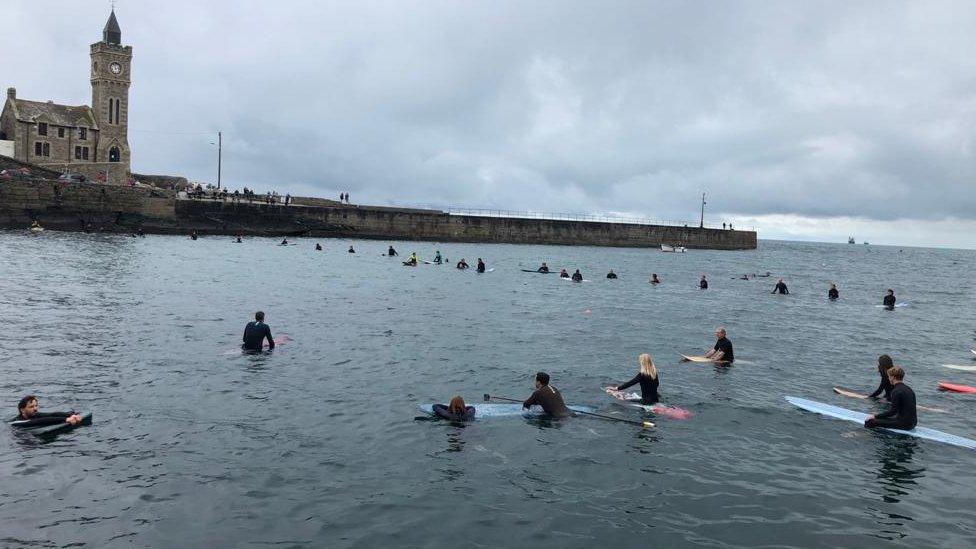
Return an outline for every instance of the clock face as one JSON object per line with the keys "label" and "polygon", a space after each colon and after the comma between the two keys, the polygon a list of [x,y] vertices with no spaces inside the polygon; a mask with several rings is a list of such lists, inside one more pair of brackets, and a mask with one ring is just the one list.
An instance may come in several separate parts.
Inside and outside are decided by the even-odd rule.
{"label": "clock face", "polygon": [[114,62],[110,64],[110,69],[112,73],[117,74],[115,75],[120,74],[122,70],[122,66],[118,63]]}

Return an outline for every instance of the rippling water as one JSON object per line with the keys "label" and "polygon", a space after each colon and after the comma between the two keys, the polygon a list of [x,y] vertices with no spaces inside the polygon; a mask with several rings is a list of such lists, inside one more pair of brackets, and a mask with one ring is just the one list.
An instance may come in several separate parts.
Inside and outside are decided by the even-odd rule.
{"label": "rippling water", "polygon": [[[91,409],[96,423],[43,444],[3,429],[0,440],[0,546],[129,546],[527,547],[971,546],[976,532],[976,499],[972,494],[976,453],[941,444],[880,434],[797,410],[782,400],[787,393],[870,412],[875,405],[831,394],[833,384],[874,390],[876,355],[892,353],[921,402],[950,410],[948,414],[920,413],[921,424],[975,438],[976,398],[937,393],[937,379],[976,384],[976,374],[942,369],[941,363],[974,364],[973,251],[762,242],[758,251],[663,254],[654,250],[393,242],[403,256],[415,249],[428,259],[437,246],[452,262],[482,256],[495,271],[481,276],[442,265],[406,268],[382,255],[388,242],[352,242],[360,253],[347,254],[348,241],[320,240],[327,250],[315,253],[311,239],[286,248],[264,238],[234,244],[227,238],[128,237],[58,233],[0,232],[0,298],[6,329],[0,344],[0,399],[11,417],[22,394],[38,393],[42,409]],[[484,393],[520,398],[528,396],[534,371],[547,370],[570,402],[597,406],[602,412],[637,419],[638,413],[612,403],[599,387],[631,378],[641,351],[656,356],[664,401],[693,411],[690,420],[657,419],[654,430],[591,418],[551,422],[513,417],[479,421],[465,427],[415,420],[418,401],[443,401],[458,393],[475,405]],[[243,325],[259,307],[276,334],[293,338],[269,355],[244,356],[237,350]],[[740,362],[728,369],[676,362],[677,355],[710,347],[716,325],[726,325]],[[579,285],[521,271],[545,260],[552,267],[580,268],[590,282]],[[888,286],[909,306],[891,312],[876,307]],[[778,274],[790,285],[791,296],[769,295]],[[732,276],[770,270],[775,277],[732,281]],[[830,281],[841,289],[839,303],[824,300]],[[711,290],[696,290],[699,274],[709,273]],[[646,282],[652,271],[664,281],[655,288]],[[615,282],[602,278],[610,267],[621,275]]]}

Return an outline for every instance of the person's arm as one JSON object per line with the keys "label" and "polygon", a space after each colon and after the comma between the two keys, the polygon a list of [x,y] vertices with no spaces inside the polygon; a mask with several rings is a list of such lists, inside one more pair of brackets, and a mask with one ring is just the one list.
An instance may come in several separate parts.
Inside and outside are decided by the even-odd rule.
{"label": "person's arm", "polygon": [[720,351],[715,351],[713,350],[712,354],[707,356],[707,358],[711,358],[714,362],[719,362],[723,361],[724,355],[725,357],[724,351],[718,350]]}
{"label": "person's arm", "polygon": [[711,358],[717,353],[716,349],[713,348],[708,350],[702,355],[706,358]]}
{"label": "person's arm", "polygon": [[269,346],[269,350],[271,350],[275,348],[275,342],[272,336],[271,331],[269,326],[265,325],[265,336],[268,342]]}
{"label": "person's arm", "polygon": [[249,324],[246,324],[244,330],[242,337],[242,342],[245,343],[246,343],[247,337],[247,333]]}
{"label": "person's arm", "polygon": [[626,389],[638,383],[639,381],[640,374],[636,374],[634,378],[627,382],[621,385],[616,386],[616,390],[621,391]]}
{"label": "person's arm", "polygon": [[878,398],[884,390],[886,383],[882,373],[882,378],[878,387],[874,392],[868,395],[868,398]]}
{"label": "person's arm", "polygon": [[527,409],[534,405],[540,405],[539,392],[538,390],[533,392],[533,393],[527,400],[523,402],[523,408]]}
{"label": "person's arm", "polygon": [[785,294],[789,294],[790,293],[787,287],[784,286],[784,292]]}
{"label": "person's arm", "polygon": [[877,419],[891,418],[897,415],[899,410],[902,406],[902,398],[901,392],[895,393],[893,391],[890,408],[884,412],[873,416]]}
{"label": "person's arm", "polygon": [[774,286],[774,288],[772,292],[771,293],[771,294],[775,294],[776,293],[778,289],[778,285],[776,286]]}

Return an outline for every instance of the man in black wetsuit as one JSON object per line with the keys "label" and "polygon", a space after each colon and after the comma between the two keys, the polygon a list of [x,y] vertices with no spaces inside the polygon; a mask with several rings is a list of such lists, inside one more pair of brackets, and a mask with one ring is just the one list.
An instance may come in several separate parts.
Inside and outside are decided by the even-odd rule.
{"label": "man in black wetsuit", "polygon": [[356,253],[353,246],[351,244],[348,251],[348,253]]}
{"label": "man in black wetsuit", "polygon": [[884,306],[890,309],[895,307],[896,299],[892,289],[887,289],[885,297],[884,295],[883,304]]}
{"label": "man in black wetsuit", "polygon": [[708,283],[705,275],[703,274],[700,281],[699,285],[700,289],[705,290],[703,289],[708,289]]}
{"label": "man in black wetsuit", "polygon": [[839,292],[837,289],[835,284],[831,283],[830,288],[828,291],[828,299],[831,300],[837,300],[839,297]]}
{"label": "man in black wetsuit", "polygon": [[456,268],[461,270],[466,269],[469,267],[464,258],[463,258],[456,264]]}
{"label": "man in black wetsuit", "polygon": [[550,272],[546,262],[542,262],[542,265],[538,268],[538,272],[543,273],[548,273]]}
{"label": "man in black wetsuit", "polygon": [[275,349],[275,343],[268,325],[264,323],[264,311],[257,311],[255,314],[255,321],[249,322],[246,326],[244,331],[242,348],[246,351],[262,351],[264,338],[268,340],[269,350]]}
{"label": "man in black wetsuit", "polygon": [[484,273],[486,270],[486,266],[482,259],[483,258],[478,258],[476,271],[479,273]]}
{"label": "man in black wetsuit", "polygon": [[912,389],[903,383],[904,369],[894,366],[888,370],[889,379],[894,388],[891,393],[891,406],[886,412],[868,417],[865,421],[865,427],[882,427],[906,430],[914,429],[917,423],[916,398]]}
{"label": "man in black wetsuit", "polygon": [[713,348],[704,354],[703,356],[711,359],[716,362],[725,362],[731,364],[734,360],[734,355],[732,343],[727,337],[726,331],[724,327],[720,327],[716,329],[715,334],[717,341]]}
{"label": "man in black wetsuit", "polygon": [[580,273],[579,269],[576,269],[571,278],[573,282],[582,282],[583,278],[582,274]]}
{"label": "man in black wetsuit", "polygon": [[542,372],[538,372],[535,377],[535,390],[531,396],[523,403],[523,408],[527,409],[534,405],[540,405],[547,414],[555,418],[563,418],[572,415],[572,412],[567,408],[559,391],[549,385],[550,377],[547,373]]}
{"label": "man in black wetsuit", "polygon": [[776,294],[774,293],[785,294],[789,294],[789,290],[783,281],[783,279],[779,279],[771,293]]}
{"label": "man in black wetsuit", "polygon": [[616,273],[615,274],[611,268],[606,276],[607,279],[617,279],[618,277]]}
{"label": "man in black wetsuit", "polygon": [[394,256],[398,256],[398,254],[392,245],[391,245],[388,250],[387,256],[393,257]]}
{"label": "man in black wetsuit", "polygon": [[27,395],[18,402],[18,414],[14,425],[17,427],[35,427],[65,423],[76,425],[82,421],[82,417],[74,412],[50,412],[46,413],[38,412],[38,404],[36,396],[32,395]]}
{"label": "man in black wetsuit", "polygon": [[320,243],[316,243],[315,248],[316,251],[322,251],[323,249]]}

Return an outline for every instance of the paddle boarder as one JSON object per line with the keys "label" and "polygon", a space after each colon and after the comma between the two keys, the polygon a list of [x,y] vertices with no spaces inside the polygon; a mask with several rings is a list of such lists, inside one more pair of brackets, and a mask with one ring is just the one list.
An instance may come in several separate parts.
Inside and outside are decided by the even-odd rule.
{"label": "paddle boarder", "polygon": [[81,415],[71,412],[38,412],[38,401],[36,395],[27,395],[20,400],[18,404],[18,414],[14,421],[17,421],[16,427],[37,427],[65,423],[76,425],[82,421]]}
{"label": "paddle boarder", "polygon": [[478,258],[477,261],[477,265],[476,272],[480,273],[484,273],[486,270],[486,266],[482,259],[483,258]]}
{"label": "paddle boarder", "polygon": [[883,306],[889,309],[893,309],[895,307],[896,299],[893,290],[889,288],[886,292],[886,294],[883,299]]}
{"label": "paddle boarder", "polygon": [[262,351],[263,341],[267,339],[269,350],[275,349],[275,343],[268,325],[264,323],[265,314],[262,310],[255,313],[255,320],[247,324],[244,330],[242,349],[246,351]]}
{"label": "paddle boarder", "polygon": [[[724,327],[720,327],[715,330],[716,343],[712,349],[703,354],[704,358],[708,358],[717,363],[722,362],[730,364],[734,362],[734,355],[732,343],[727,337],[726,331]],[[682,362],[686,362],[689,359],[682,359]]]}
{"label": "paddle boarder", "polygon": [[865,427],[881,427],[905,430],[914,429],[917,423],[916,397],[912,389],[903,382],[905,373],[903,369],[897,366],[892,366],[887,373],[890,382],[894,388],[891,392],[891,406],[887,411],[868,417],[865,421]]}
{"label": "paddle boarder", "polygon": [[606,276],[607,279],[617,279],[618,277],[611,268]]}
{"label": "paddle boarder", "polygon": [[640,403],[646,405],[656,404],[659,400],[658,388],[659,386],[659,379],[658,372],[654,364],[651,355],[644,353],[638,356],[639,370],[636,376],[624,384],[608,387],[615,391],[622,391],[634,385],[639,383],[641,388],[641,394]]}
{"label": "paddle boarder", "polygon": [[884,354],[878,357],[877,364],[877,371],[879,372],[881,380],[877,389],[867,397],[872,398],[878,398],[883,393],[883,398],[887,400],[891,400],[891,394],[893,387],[889,379],[888,370],[893,367],[893,362],[891,356]]}
{"label": "paddle boarder", "polygon": [[703,274],[700,279],[699,288],[703,290],[708,289],[708,283],[706,277],[707,276]]}
{"label": "paddle boarder", "polygon": [[577,282],[581,282],[583,281],[583,277],[579,270],[580,269],[576,269],[572,276],[572,281]]}
{"label": "paddle boarder", "polygon": [[657,273],[652,273],[652,274],[651,278],[649,282],[652,284],[658,284],[661,282],[658,277]]}
{"label": "paddle boarder", "polygon": [[834,283],[831,283],[828,292],[828,300],[837,300],[839,297],[839,292]]}
{"label": "paddle boarder", "polygon": [[549,385],[550,381],[550,376],[544,372],[538,372],[535,376],[535,390],[531,396],[523,402],[523,408],[527,409],[534,405],[538,405],[542,407],[545,413],[555,418],[562,418],[570,416],[571,412],[566,406],[562,396],[557,389]]}
{"label": "paddle boarder", "polygon": [[398,254],[392,245],[390,245],[387,254],[387,256],[393,257],[394,256],[398,256]]}
{"label": "paddle boarder", "polygon": [[542,262],[542,265],[538,268],[538,272],[541,273],[548,273],[550,272],[546,262]]}
{"label": "paddle boarder", "polygon": [[462,270],[469,268],[469,266],[466,262],[464,258],[463,258],[456,264],[456,268]]}
{"label": "paddle boarder", "polygon": [[447,406],[440,404],[433,404],[432,409],[433,413],[441,418],[456,422],[470,421],[475,419],[476,408],[472,406],[466,406],[462,396],[454,396]]}
{"label": "paddle boarder", "polygon": [[779,279],[771,293],[774,294],[778,293],[783,295],[789,294],[789,290],[783,280],[784,279]]}

